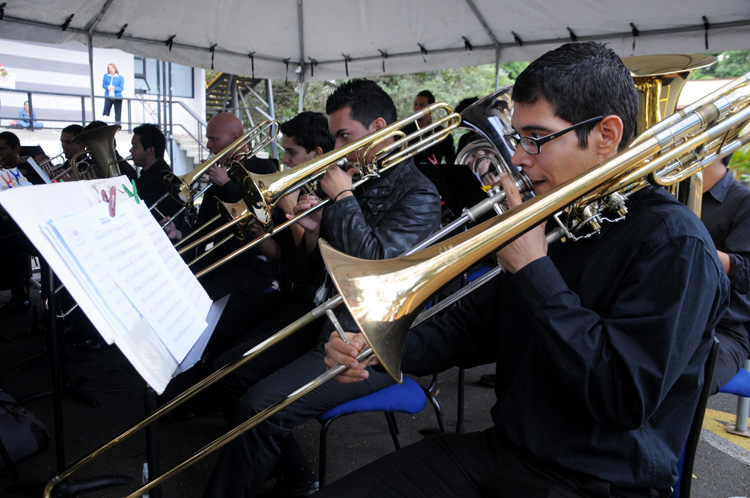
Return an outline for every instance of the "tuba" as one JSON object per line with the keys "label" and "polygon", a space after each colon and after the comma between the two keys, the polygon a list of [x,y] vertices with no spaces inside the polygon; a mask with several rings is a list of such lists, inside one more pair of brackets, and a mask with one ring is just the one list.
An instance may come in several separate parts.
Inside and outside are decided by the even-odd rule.
{"label": "tuba", "polygon": [[97,167],[96,171],[86,171],[83,178],[77,167],[72,168],[73,177],[77,180],[116,177],[121,175],[118,163],[117,154],[115,148],[115,134],[121,129],[120,125],[110,125],[85,131],[76,136],[75,140],[84,144],[85,148],[84,150],[75,154],[70,160],[70,164],[77,164],[78,158],[84,154],[89,154],[95,162]]}

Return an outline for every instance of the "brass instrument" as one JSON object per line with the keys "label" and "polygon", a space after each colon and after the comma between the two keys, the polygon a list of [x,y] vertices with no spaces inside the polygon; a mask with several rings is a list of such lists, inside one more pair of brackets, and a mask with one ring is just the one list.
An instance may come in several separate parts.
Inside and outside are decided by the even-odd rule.
{"label": "brass instrument", "polygon": [[77,164],[79,157],[85,154],[90,154],[98,167],[97,171],[87,171],[82,178],[77,168],[72,168],[73,177],[77,180],[116,177],[121,175],[118,163],[119,162],[115,148],[115,134],[121,129],[120,125],[113,125],[84,131],[75,137],[76,141],[84,144],[85,149],[75,154],[70,160],[71,164]]}
{"label": "brass instrument", "polygon": [[[49,157],[37,164],[47,175],[51,180],[57,179],[68,172],[68,170],[62,171],[63,172],[57,171],[65,166],[66,162],[64,157],[64,151],[54,156]],[[61,158],[63,158],[62,162],[55,164],[56,161]]]}
{"label": "brass instrument", "polygon": [[[156,421],[170,411],[244,365],[268,349],[274,346],[335,308],[342,303],[341,296],[334,296],[245,353],[241,359],[231,364],[226,365],[177,396],[169,402],[150,414],[140,422],[78,461],[50,481],[45,488],[44,496],[49,498],[55,486],[105,452],[143,428]],[[128,498],[136,498],[223,446],[266,418],[334,377],[344,369],[333,369],[305,386],[283,401],[276,404],[199,450],[190,458],[128,495]],[[495,189],[489,193],[488,198],[475,206],[467,208],[461,217],[421,242],[405,254],[410,254],[425,248],[441,239],[467,222],[478,219],[505,200],[505,193],[499,189]],[[514,179],[520,191],[525,192],[531,186],[527,178],[519,177]]]}
{"label": "brass instrument", "polygon": [[626,197],[632,190],[620,193],[626,181],[637,181],[649,177],[676,183],[689,178],[707,164],[736,150],[750,141],[750,133],[738,134],[750,121],[750,72],[680,112],[681,117],[670,121],[669,125],[656,124],[637,137],[633,144],[609,160],[531,200],[450,239],[412,255],[387,260],[365,261],[338,252],[324,241],[320,241],[320,249],[332,279],[351,314],[385,369],[397,380],[402,378],[400,366],[402,348],[409,328],[424,304],[437,290],[488,255],[556,213],[567,208],[563,229],[572,234],[591,223],[598,224],[597,211],[611,209],[624,217]]}
{"label": "brass instrument", "polygon": [[[393,123],[358,140],[291,169],[271,174],[256,174],[245,171],[245,176],[236,179],[242,193],[244,203],[226,204],[220,207],[229,221],[221,227],[183,247],[178,252],[182,254],[209,240],[220,233],[233,227],[236,235],[244,237],[238,225],[255,219],[264,227],[266,233],[202,270],[195,276],[200,277],[253,247],[270,236],[327,204],[328,199],[322,201],[318,205],[275,229],[271,222],[271,211],[280,198],[314,181],[323,175],[328,168],[335,164],[341,167],[358,167],[362,178],[355,183],[355,187],[393,166],[415,155],[447,137],[460,124],[460,116],[452,111],[448,104],[434,103],[428,107],[400,121]],[[447,115],[406,136],[399,130],[408,124],[416,121],[427,114],[443,109]],[[357,163],[352,165],[346,156],[356,153]],[[213,247],[217,247],[233,236],[229,235]],[[397,138],[392,143],[382,146],[391,138]]]}
{"label": "brass instrument", "polygon": [[[228,159],[231,168],[240,166],[239,161],[256,155],[275,139],[278,133],[279,123],[275,120],[262,122],[242,135],[219,152],[188,173],[180,176],[170,173],[164,176],[163,181],[168,191],[154,203],[149,209],[155,209],[158,204],[170,196],[183,207],[191,207],[197,195],[192,192],[192,188],[196,181],[214,165]],[[249,144],[253,145],[250,151],[242,150]],[[176,217],[183,209],[171,217]],[[259,139],[258,143],[254,142]],[[205,192],[204,188],[201,192]]]}
{"label": "brass instrument", "polygon": [[[360,361],[374,352],[389,373],[396,379],[401,379],[400,360],[405,334],[425,301],[441,287],[490,253],[560,210],[567,210],[574,229],[589,223],[582,217],[586,207],[575,201],[588,195],[595,204],[609,191],[626,179],[633,181],[654,175],[678,181],[692,174],[695,161],[703,162],[729,153],[750,140],[747,133],[739,135],[740,131],[750,120],[750,72],[748,74],[682,111],[680,116],[665,125],[658,123],[644,132],[624,151],[577,177],[491,220],[435,246],[427,246],[443,237],[442,230],[401,257],[388,260],[365,261],[339,254],[321,240],[321,249],[334,282],[341,294],[320,305],[246,353],[240,361],[223,367],[151,414],[138,424],[96,450],[53,478],[45,489],[44,496],[50,497],[54,486],[118,443],[208,387],[343,302],[347,305],[358,325],[373,346],[358,356]],[[341,366],[330,370],[202,448],[186,460],[127,496],[135,498],[188,467],[345,370]],[[680,159],[681,166],[673,167],[675,159]]]}

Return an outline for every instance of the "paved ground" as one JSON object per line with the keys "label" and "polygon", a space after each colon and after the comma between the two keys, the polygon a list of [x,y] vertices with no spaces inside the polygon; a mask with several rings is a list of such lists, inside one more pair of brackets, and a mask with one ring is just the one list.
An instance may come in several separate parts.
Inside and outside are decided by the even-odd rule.
{"label": "paved ground", "polygon": [[[71,344],[79,339],[75,329],[66,335],[65,354],[68,376],[76,385],[63,400],[64,415],[62,420],[64,459],[67,465],[84,456],[141,419],[144,412],[144,383],[114,346],[93,350],[79,350]],[[727,435],[717,420],[733,420],[736,403],[732,396],[718,395],[711,399],[702,441],[698,448],[692,497],[700,498],[750,497],[750,441]],[[46,349],[47,333],[39,328],[33,328],[32,311],[0,317],[0,382],[5,390],[20,399],[50,388],[50,357]],[[345,417],[333,426],[329,442],[329,482],[394,449],[383,414],[375,413]],[[224,432],[226,426],[221,416],[215,415],[168,425],[159,425],[160,452],[164,468],[184,459],[202,445]],[[17,466],[23,481],[13,482],[7,472],[0,471],[0,497],[42,496],[41,486],[56,473],[59,448],[52,444],[47,450],[28,459]],[[145,458],[145,435],[139,433],[77,474],[76,479],[120,473],[139,482]],[[492,390],[478,385],[479,375],[492,371],[489,366],[466,371],[465,431],[480,430],[490,426],[489,408],[495,399]],[[163,497],[200,497],[214,460],[210,457],[164,485]],[[402,443],[407,444],[421,438],[420,430],[438,427],[433,410],[429,406],[417,415],[397,414]],[[449,429],[456,430],[458,370],[454,369],[440,375],[438,400],[442,404]],[[319,424],[313,421],[298,428],[296,432],[312,463],[316,468]],[[24,403],[53,431],[55,426],[51,397],[47,396]],[[136,488],[132,484],[92,492],[90,496],[107,497],[124,496]],[[41,313],[41,303],[37,291],[32,291],[37,314]],[[71,395],[81,395],[98,406],[90,406]],[[0,292],[0,305],[9,298],[8,292]],[[24,364],[19,362],[38,354],[37,359]],[[417,379],[425,384],[430,379]]]}

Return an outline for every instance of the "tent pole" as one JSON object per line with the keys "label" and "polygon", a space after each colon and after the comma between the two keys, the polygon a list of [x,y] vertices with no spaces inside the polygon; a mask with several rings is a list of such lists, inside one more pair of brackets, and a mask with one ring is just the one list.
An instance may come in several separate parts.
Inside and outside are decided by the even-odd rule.
{"label": "tent pole", "polygon": [[[276,119],[275,113],[274,100],[273,90],[272,86],[272,82],[270,79],[266,79],[266,98],[268,110],[268,113],[271,119]],[[278,160],[278,151],[276,139],[271,142],[271,157]]]}
{"label": "tent pole", "polygon": [[499,90],[499,74],[500,70],[499,66],[500,60],[500,51],[499,47],[496,47],[495,54],[495,91]]}
{"label": "tent pole", "polygon": [[92,121],[96,119],[96,110],[94,90],[94,76],[93,53],[93,35],[90,31],[87,36],[88,42],[88,52],[90,71],[90,87],[91,105]]}
{"label": "tent pole", "polygon": [[298,113],[302,113],[304,109],[304,105],[308,88],[308,83],[304,82],[300,82],[299,87],[298,85],[299,91],[298,89],[299,96]]}

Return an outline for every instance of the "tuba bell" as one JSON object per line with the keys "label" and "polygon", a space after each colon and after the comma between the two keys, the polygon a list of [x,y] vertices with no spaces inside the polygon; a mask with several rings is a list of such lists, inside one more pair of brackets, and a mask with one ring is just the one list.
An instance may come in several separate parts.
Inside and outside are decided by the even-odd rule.
{"label": "tuba bell", "polygon": [[121,129],[120,125],[110,125],[85,131],[76,136],[75,140],[81,143],[85,146],[84,150],[75,154],[70,160],[70,164],[76,164],[79,157],[85,154],[89,154],[95,162],[97,167],[93,172],[86,171],[83,178],[77,167],[72,168],[73,175],[76,180],[104,178],[116,177],[121,175],[115,145],[115,134]]}

